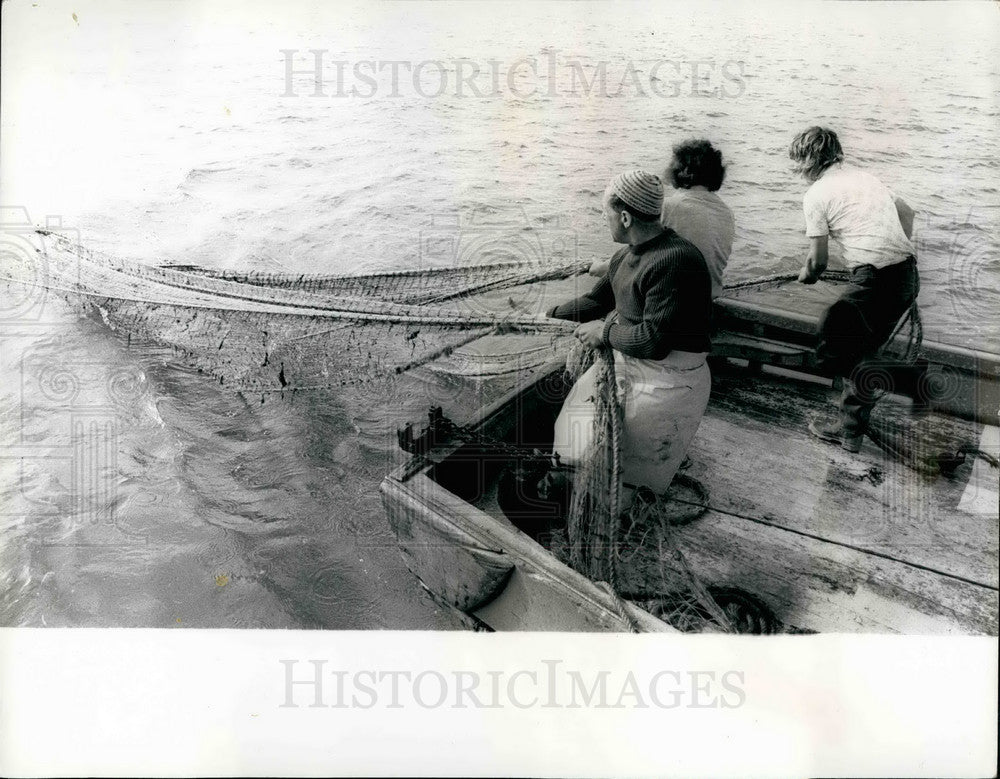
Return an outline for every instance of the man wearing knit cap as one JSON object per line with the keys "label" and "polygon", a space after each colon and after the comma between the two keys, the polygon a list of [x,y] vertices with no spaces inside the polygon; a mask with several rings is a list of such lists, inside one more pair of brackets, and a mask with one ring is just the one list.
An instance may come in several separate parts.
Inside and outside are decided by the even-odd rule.
{"label": "man wearing knit cap", "polygon": [[[711,282],[705,261],[698,249],[671,229],[661,227],[659,220],[663,201],[663,185],[658,177],[642,170],[631,170],[613,177],[604,195],[604,213],[614,242],[626,244],[612,256],[608,272],[589,293],[549,310],[549,316],[581,322],[574,335],[590,349],[609,345],[614,351],[616,372],[624,402],[623,481],[630,486],[646,486],[658,493],[666,491],[695,433],[708,401],[711,376],[705,359],[710,348]],[[573,387],[556,422],[554,448],[565,463],[580,464],[592,441],[597,366],[586,372]]]}

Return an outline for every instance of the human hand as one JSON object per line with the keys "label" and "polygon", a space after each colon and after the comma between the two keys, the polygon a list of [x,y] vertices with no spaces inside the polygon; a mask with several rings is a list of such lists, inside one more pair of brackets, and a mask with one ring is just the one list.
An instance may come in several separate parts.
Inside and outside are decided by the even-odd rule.
{"label": "human hand", "polygon": [[606,275],[610,266],[610,262],[606,260],[595,260],[591,265],[588,272],[590,276],[602,277]]}
{"label": "human hand", "polygon": [[574,336],[585,346],[592,349],[597,348],[603,345],[603,336],[604,322],[600,320],[580,324],[574,332]]}
{"label": "human hand", "polygon": [[800,283],[810,285],[815,284],[818,279],[818,277],[812,275],[807,265],[801,269],[797,279]]}

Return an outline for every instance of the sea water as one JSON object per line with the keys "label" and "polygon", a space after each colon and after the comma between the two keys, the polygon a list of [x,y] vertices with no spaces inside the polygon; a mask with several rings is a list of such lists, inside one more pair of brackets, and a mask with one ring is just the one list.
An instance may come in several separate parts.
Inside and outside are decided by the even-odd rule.
{"label": "sea water", "polygon": [[[71,229],[89,247],[146,262],[320,273],[348,273],[518,259],[545,261],[554,242],[589,260],[613,251],[599,207],[607,179],[627,166],[662,171],[674,142],[706,136],[723,150],[729,168],[721,194],[737,215],[737,238],[728,276],[736,281],[798,268],[805,252],[801,199],[806,184],[791,172],[785,151],[794,132],[814,123],[837,128],[850,160],[874,172],[915,209],[925,338],[1000,352],[998,223],[1000,22],[991,3],[796,4],[398,3],[313,7],[281,4],[193,5],[149,2],[117,5],[5,3],[1,200],[34,223]],[[330,395],[258,404],[189,369],[170,351],[128,345],[52,297],[36,319],[6,319],[0,332],[3,545],[0,555],[0,623],[9,625],[390,628],[447,628],[458,624],[425,594],[403,564],[377,498],[378,481],[398,461],[391,427],[407,415],[416,420],[432,397],[418,392],[369,409]]]}

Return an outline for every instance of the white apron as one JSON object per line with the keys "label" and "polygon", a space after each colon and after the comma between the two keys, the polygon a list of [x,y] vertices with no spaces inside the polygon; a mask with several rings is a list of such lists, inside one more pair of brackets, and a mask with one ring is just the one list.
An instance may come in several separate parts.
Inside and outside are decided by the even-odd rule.
{"label": "white apron", "polygon": [[[624,426],[622,446],[622,479],[625,484],[648,487],[659,495],[667,490],[696,432],[709,400],[711,377],[704,353],[672,352],[662,360],[638,359],[614,351],[617,386],[624,408]],[[593,439],[593,423],[596,412],[595,385],[599,364],[595,363],[572,387],[556,421],[553,449],[566,465],[580,465]]]}

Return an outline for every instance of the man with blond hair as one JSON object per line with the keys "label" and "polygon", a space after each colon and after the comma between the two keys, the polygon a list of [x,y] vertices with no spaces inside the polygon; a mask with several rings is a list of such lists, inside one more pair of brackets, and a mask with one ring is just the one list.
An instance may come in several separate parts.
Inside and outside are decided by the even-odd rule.
{"label": "man with blond hair", "polygon": [[803,199],[807,238],[811,241],[808,257],[797,279],[804,284],[814,284],[827,268],[830,239],[841,247],[843,262],[851,274],[851,282],[820,319],[817,358],[829,375],[843,378],[843,389],[839,402],[839,420],[827,423],[814,419],[809,425],[810,433],[823,440],[835,443],[852,452],[859,451],[876,398],[872,371],[876,352],[892,333],[896,324],[916,299],[919,288],[914,246],[911,241],[914,211],[872,174],[844,164],[844,154],[836,132],[816,125],[798,134],[790,144],[789,155],[797,171],[811,184]]}

